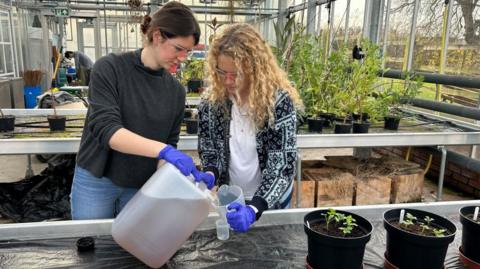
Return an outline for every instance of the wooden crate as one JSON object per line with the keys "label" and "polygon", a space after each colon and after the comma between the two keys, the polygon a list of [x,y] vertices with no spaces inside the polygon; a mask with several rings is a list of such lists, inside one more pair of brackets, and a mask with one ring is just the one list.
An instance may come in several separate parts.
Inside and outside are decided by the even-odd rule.
{"label": "wooden crate", "polygon": [[404,174],[398,174],[390,176],[392,180],[392,187],[390,199],[390,203],[420,202],[422,198],[423,191],[424,171],[421,169],[417,169],[415,170],[411,170]]}
{"label": "wooden crate", "polygon": [[379,158],[373,158],[362,160],[356,158],[352,156],[326,156],[325,166],[338,168],[343,169],[351,173],[355,176],[363,176],[364,173],[375,173],[371,176],[380,176],[389,175],[393,173],[400,173],[402,174],[417,170],[420,166],[418,164],[396,157],[386,156]]}
{"label": "wooden crate", "polygon": [[306,178],[317,182],[316,190],[317,191],[315,207],[333,206],[341,206],[352,205],[354,189],[354,178],[352,174],[343,171],[339,169],[324,167],[326,168],[314,169],[305,169],[304,172]]}
{"label": "wooden crate", "polygon": [[[301,196],[300,207],[298,208],[310,208],[314,207],[315,198],[316,182],[302,177],[301,186]],[[291,203],[291,207],[293,208],[297,208],[297,203],[296,199],[297,195],[297,179],[295,179],[295,182],[293,187],[293,191]]]}
{"label": "wooden crate", "polygon": [[390,202],[391,190],[391,178],[384,176],[379,176],[375,177],[355,180],[356,188],[354,205],[360,205],[383,204],[387,204]]}

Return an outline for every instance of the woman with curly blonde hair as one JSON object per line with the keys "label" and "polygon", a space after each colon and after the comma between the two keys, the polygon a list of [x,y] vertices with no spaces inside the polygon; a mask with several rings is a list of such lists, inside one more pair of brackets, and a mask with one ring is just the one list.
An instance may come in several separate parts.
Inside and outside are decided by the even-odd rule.
{"label": "woman with curly blonde hair", "polygon": [[264,210],[289,207],[293,189],[293,181],[297,156],[296,137],[296,109],[302,105],[297,90],[290,85],[286,75],[278,65],[269,46],[252,26],[247,24],[234,24],[228,26],[212,42],[208,56],[209,77],[211,84],[206,93],[206,97],[199,106],[199,152],[202,165],[207,174],[214,176],[217,185],[227,184],[240,186],[247,201],[247,206],[236,203],[230,204],[227,219],[231,227],[238,232],[245,232],[261,215]]}

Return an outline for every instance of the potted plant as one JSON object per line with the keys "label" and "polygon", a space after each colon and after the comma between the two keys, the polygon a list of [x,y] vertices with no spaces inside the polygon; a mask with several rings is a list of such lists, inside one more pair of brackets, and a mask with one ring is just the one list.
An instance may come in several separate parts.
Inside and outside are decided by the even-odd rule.
{"label": "potted plant", "polygon": [[402,268],[417,269],[424,268],[439,269],[444,267],[444,262],[448,246],[454,239],[456,231],[455,225],[447,219],[435,214],[421,210],[409,209],[392,209],[384,213],[383,217],[383,221],[386,232],[386,243],[385,264],[387,268]]}
{"label": "potted plant", "polygon": [[400,108],[401,104],[408,104],[415,98],[423,84],[423,77],[416,75],[412,75],[408,72],[404,73],[405,81],[400,81],[396,83],[392,80],[388,84],[389,86],[381,91],[377,91],[377,102],[379,103],[377,111],[384,117],[384,128],[390,130],[397,130],[401,119],[401,113]]}
{"label": "potted plant", "polygon": [[12,131],[14,130],[15,122],[15,116],[11,115],[5,115],[3,112],[1,108],[0,109],[0,132],[7,132]]}
{"label": "potted plant", "polygon": [[381,62],[381,56],[380,58],[378,47],[372,43],[365,40],[366,41],[362,41],[362,46],[364,53],[364,57],[362,57],[358,60],[352,60],[350,66],[350,72],[348,92],[352,94],[355,101],[355,111],[359,117],[353,124],[353,133],[368,133],[368,131],[370,124],[367,120],[368,115],[365,113],[365,109],[373,91],[374,84],[377,80],[378,71],[380,70]]}
{"label": "potted plant", "polygon": [[55,85],[52,80],[52,86],[50,90],[51,101],[51,105],[54,113],[53,115],[48,115],[47,118],[49,125],[51,131],[64,131],[66,127],[66,116],[60,115],[57,114],[56,107],[56,101],[54,93]]}
{"label": "potted plant", "polygon": [[318,37],[303,34],[302,28],[298,28],[302,31],[294,34],[291,52],[292,56],[290,61],[286,63],[289,71],[289,78],[294,82],[295,86],[299,91],[305,107],[305,113],[307,118],[308,128],[310,132],[314,132],[321,133],[326,119],[319,117],[319,113],[323,110],[323,103],[322,96],[326,94],[321,87],[324,64],[321,58],[322,52]]}
{"label": "potted plant", "polygon": [[204,69],[204,60],[200,59],[190,59],[185,62],[185,67],[182,72],[182,83],[187,86],[188,92],[192,92],[197,93],[201,92],[203,87]]}
{"label": "potted plant", "polygon": [[307,214],[304,218],[304,230],[307,235],[308,241],[308,249],[307,264],[313,268],[332,269],[343,269],[362,268],[363,258],[365,250],[365,246],[370,239],[373,228],[372,224],[364,218],[358,215],[345,211],[330,209],[313,211]]}
{"label": "potted plant", "polygon": [[190,114],[190,118],[185,118],[186,130],[187,133],[190,134],[197,134],[198,132],[198,123],[199,125],[198,116],[198,112],[195,110],[191,110]]}
{"label": "potted plant", "polygon": [[471,268],[480,268],[480,252],[478,248],[478,244],[480,241],[480,219],[478,218],[479,208],[478,206],[467,206],[460,209],[460,221],[462,225],[462,241],[460,251],[461,260],[470,268],[468,265],[475,266]]}

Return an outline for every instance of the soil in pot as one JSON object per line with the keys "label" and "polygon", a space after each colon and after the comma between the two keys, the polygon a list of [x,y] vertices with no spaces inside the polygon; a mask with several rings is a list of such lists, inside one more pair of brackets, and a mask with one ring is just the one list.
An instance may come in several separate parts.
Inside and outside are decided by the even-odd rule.
{"label": "soil in pot", "polygon": [[480,218],[477,217],[477,219],[475,222],[473,219],[476,206],[467,206],[460,209],[460,221],[463,227],[462,232],[462,239],[461,248],[464,255],[471,260],[480,265],[480,252],[479,248],[480,236]]}
{"label": "soil in pot", "polygon": [[336,122],[335,124],[334,133],[337,134],[344,134],[351,133],[352,125],[353,124],[347,123],[347,124]]}
{"label": "soil in pot", "polygon": [[325,120],[321,118],[308,118],[307,120],[308,128],[309,132],[321,133],[324,125],[324,122]]}
{"label": "soil in pot", "polygon": [[200,88],[203,86],[203,80],[197,79],[192,79],[187,82],[188,92],[191,92],[198,93]]}
{"label": "soil in pot", "polygon": [[393,130],[398,130],[399,124],[401,118],[397,117],[390,116],[386,116],[385,118],[384,116],[384,129]]}
{"label": "soil in pot", "polygon": [[452,222],[438,215],[428,212],[420,210],[410,209],[405,210],[405,216],[402,224],[399,223],[400,215],[402,209],[392,209],[384,213],[384,226],[387,232],[386,237],[387,242],[386,247],[386,257],[390,263],[399,268],[420,269],[426,268],[437,269],[443,268],[446,253],[449,245],[454,239],[456,228]]}
{"label": "soil in pot", "polygon": [[[368,113],[364,112],[363,114],[362,112],[362,121],[367,121],[370,117]],[[356,113],[353,113],[352,116],[353,120],[356,121],[360,121],[360,115]]]}
{"label": "soil in pot", "polygon": [[185,119],[186,126],[186,130],[188,134],[197,134],[198,132],[198,119]]}
{"label": "soil in pot", "polygon": [[66,127],[66,117],[64,116],[54,115],[50,115],[47,117],[51,132],[52,131],[64,131]]}
{"label": "soil in pot", "polygon": [[318,116],[319,118],[323,118],[324,120],[323,128],[324,127],[328,127],[332,126],[336,117],[337,116],[333,113],[319,113]]}
{"label": "soil in pot", "polygon": [[370,125],[370,123],[364,122],[362,123],[357,122],[353,123],[353,128],[352,132],[355,133],[368,133]]}
{"label": "soil in pot", "polygon": [[[319,210],[308,213],[304,219],[304,229],[308,239],[308,249],[307,264],[314,268],[331,269],[349,269],[353,268],[358,269],[362,268],[365,245],[370,239],[373,227],[369,221],[356,214],[344,211],[337,211],[333,210],[334,213],[343,215],[342,219],[336,223],[335,219],[330,218],[327,230],[326,223],[331,213],[332,209],[328,210]],[[352,228],[349,233],[344,233],[342,229],[350,227]],[[350,222],[356,225],[345,225],[348,217]]]}
{"label": "soil in pot", "polygon": [[15,116],[10,115],[6,115],[2,117],[0,115],[0,132],[9,132],[14,130],[15,122]]}

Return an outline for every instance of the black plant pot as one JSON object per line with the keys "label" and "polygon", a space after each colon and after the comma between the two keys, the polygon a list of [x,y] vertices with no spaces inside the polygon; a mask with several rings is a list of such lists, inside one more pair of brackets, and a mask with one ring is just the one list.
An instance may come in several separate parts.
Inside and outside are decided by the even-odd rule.
{"label": "black plant pot", "polygon": [[184,113],[184,119],[187,119],[192,118],[192,111],[190,110],[185,110]]}
{"label": "black plant pot", "polygon": [[3,117],[0,116],[0,132],[9,132],[14,130],[15,118],[15,116],[10,115],[6,115]]}
{"label": "black plant pot", "polygon": [[328,210],[318,210],[308,213],[304,218],[304,230],[307,235],[308,241],[308,250],[307,263],[314,268],[329,269],[357,269],[362,268],[363,258],[365,250],[365,246],[370,239],[373,227],[369,221],[358,215],[349,212],[337,210],[338,213],[349,215],[356,219],[358,226],[365,234],[359,237],[335,237],[319,233],[309,228],[306,223],[308,222],[310,226],[316,223],[325,221],[325,218],[322,214],[328,213]]}
{"label": "black plant pot", "polygon": [[336,117],[337,116],[333,113],[319,113],[318,115],[319,117],[324,119],[324,122],[323,127],[328,127],[332,126],[334,121]]}
{"label": "black plant pot", "polygon": [[324,121],[326,120],[319,118],[308,118],[307,120],[308,128],[309,132],[312,132],[321,133],[324,125]]}
{"label": "black plant pot", "polygon": [[353,133],[368,133],[370,125],[371,124],[366,122],[360,123],[357,122],[353,123]]}
{"label": "black plant pot", "polygon": [[345,121],[345,123],[351,124],[352,123],[352,119],[349,115],[346,120],[345,119],[344,117],[335,117],[333,120],[333,122],[339,123],[343,123]]}
{"label": "black plant pot", "polygon": [[346,134],[351,133],[352,125],[353,124],[347,123],[347,124],[336,122],[335,124],[334,133],[337,134]]}
{"label": "black plant pot", "polygon": [[192,79],[187,82],[188,93],[189,92],[198,93],[200,88],[203,86],[203,80],[196,79]]}
{"label": "black plant pot", "polygon": [[401,118],[397,117],[386,116],[385,118],[384,116],[384,129],[393,130],[398,130],[399,125],[400,121]]}
{"label": "black plant pot", "polygon": [[52,115],[50,115],[47,117],[51,132],[52,131],[64,131],[66,127],[66,117],[57,115],[58,116]]}
{"label": "black plant pot", "polygon": [[392,209],[384,213],[383,217],[383,221],[386,232],[386,256],[390,263],[399,268],[418,269],[422,269],[426,268],[433,269],[440,269],[444,267],[444,262],[448,246],[454,239],[456,231],[455,225],[450,221],[438,215],[426,211],[411,209],[405,211],[412,214],[419,220],[423,220],[425,216],[429,216],[434,219],[431,223],[431,226],[448,230],[447,236],[441,237],[427,236],[412,233],[401,229],[392,224],[398,223],[401,209]]}
{"label": "black plant pot", "polygon": [[[364,112],[363,114],[362,112],[362,121],[367,121],[370,117],[368,113]],[[360,119],[360,114],[354,113],[353,112],[352,117],[354,121],[359,121]]]}
{"label": "black plant pot", "polygon": [[198,119],[185,119],[186,126],[186,130],[188,134],[197,134],[198,132]]}
{"label": "black plant pot", "polygon": [[462,234],[462,242],[461,246],[463,254],[468,258],[476,263],[480,264],[480,253],[478,245],[480,241],[480,222],[474,222],[472,218],[473,218],[474,211],[476,206],[467,206],[460,209],[460,221],[462,225],[463,229]]}

